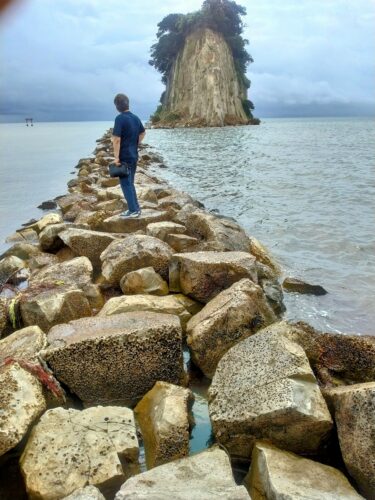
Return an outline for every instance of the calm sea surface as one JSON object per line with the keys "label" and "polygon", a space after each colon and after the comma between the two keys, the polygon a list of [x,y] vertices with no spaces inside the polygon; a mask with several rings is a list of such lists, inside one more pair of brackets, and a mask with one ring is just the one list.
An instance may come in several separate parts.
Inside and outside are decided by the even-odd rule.
{"label": "calm sea surface", "polygon": [[[304,320],[323,330],[353,333],[375,333],[375,121],[362,119],[274,119],[264,121],[260,127],[231,127],[220,129],[147,130],[147,142],[162,154],[167,167],[156,171],[173,185],[186,191],[204,203],[208,209],[216,209],[222,214],[236,218],[248,232],[265,244],[282,267],[285,275],[323,285],[329,293],[324,298],[285,293],[288,318]],[[3,239],[31,217],[40,217],[43,213],[35,207],[43,201],[64,193],[79,158],[89,155],[95,147],[95,140],[112,124],[105,122],[85,123],[41,123],[31,128],[21,124],[0,124],[0,250],[5,248]]]}

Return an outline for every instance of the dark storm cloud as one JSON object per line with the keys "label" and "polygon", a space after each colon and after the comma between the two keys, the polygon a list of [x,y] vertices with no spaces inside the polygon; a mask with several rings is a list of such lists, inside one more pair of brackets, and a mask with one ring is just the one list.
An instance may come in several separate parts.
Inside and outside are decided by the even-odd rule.
{"label": "dark storm cloud", "polygon": [[[1,20],[2,28],[1,43],[2,49],[0,113],[13,116],[17,119],[29,114],[41,120],[111,119],[114,111],[112,103],[113,95],[120,91],[127,92],[137,113],[146,118],[156,106],[163,87],[156,71],[148,65],[149,49],[155,38],[157,22],[170,12],[186,12],[198,9],[203,1],[142,0],[132,3],[121,0],[24,0],[20,0],[18,9],[13,9]],[[373,54],[375,47],[373,32],[375,9],[373,0],[263,0],[262,2],[238,1],[247,7],[245,36],[251,41],[249,49],[256,62],[249,67],[249,76],[252,81],[250,95],[260,116],[314,114],[360,114],[373,111],[375,98],[373,90],[374,70]]]}

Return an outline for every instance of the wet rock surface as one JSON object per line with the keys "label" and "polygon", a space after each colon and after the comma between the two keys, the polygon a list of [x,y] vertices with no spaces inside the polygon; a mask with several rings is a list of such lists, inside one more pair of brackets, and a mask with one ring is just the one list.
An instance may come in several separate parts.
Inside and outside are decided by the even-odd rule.
{"label": "wet rock surface", "polygon": [[106,496],[113,496],[123,481],[138,470],[138,455],[139,451],[133,414],[130,409],[122,407],[102,407],[98,406],[81,411],[58,408],[46,412],[32,431],[20,461],[29,498],[54,499],[62,498],[87,485],[94,485]]}
{"label": "wet rock surface", "polygon": [[304,294],[309,294],[318,296],[325,295],[328,293],[321,285],[314,285],[310,284],[298,279],[294,278],[286,278],[283,282],[283,287],[285,291],[290,292],[294,292]]}
{"label": "wet rock surface", "polygon": [[52,369],[57,379],[65,384],[87,405],[101,403],[134,404],[160,380],[179,384],[184,376],[182,360],[182,330],[177,316],[148,312],[132,312],[105,317],[83,318],[64,325],[59,325],[51,329],[48,335],[49,347],[41,353]]}

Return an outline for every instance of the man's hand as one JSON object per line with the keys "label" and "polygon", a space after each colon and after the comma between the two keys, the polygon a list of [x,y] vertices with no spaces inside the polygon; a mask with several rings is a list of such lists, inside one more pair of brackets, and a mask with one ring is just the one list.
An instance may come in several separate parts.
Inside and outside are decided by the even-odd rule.
{"label": "man's hand", "polygon": [[115,158],[113,163],[117,165],[120,165],[121,163],[119,158]]}

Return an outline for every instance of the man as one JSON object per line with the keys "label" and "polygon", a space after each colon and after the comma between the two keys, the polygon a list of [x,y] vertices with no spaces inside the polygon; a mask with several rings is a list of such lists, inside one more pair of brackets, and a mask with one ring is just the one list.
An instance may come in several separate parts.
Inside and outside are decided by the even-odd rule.
{"label": "man", "polygon": [[120,183],[123,193],[128,205],[128,210],[120,215],[126,218],[140,217],[141,211],[137,198],[134,181],[138,157],[138,146],[142,141],[145,135],[145,129],[140,119],[129,110],[129,100],[127,96],[123,94],[117,94],[114,100],[115,105],[120,114],[116,117],[114,125],[112,139],[115,161],[116,164],[127,163],[130,168],[130,172],[129,176],[120,178]]}

